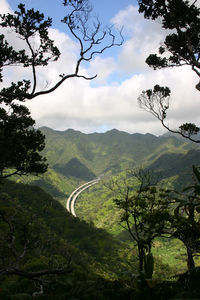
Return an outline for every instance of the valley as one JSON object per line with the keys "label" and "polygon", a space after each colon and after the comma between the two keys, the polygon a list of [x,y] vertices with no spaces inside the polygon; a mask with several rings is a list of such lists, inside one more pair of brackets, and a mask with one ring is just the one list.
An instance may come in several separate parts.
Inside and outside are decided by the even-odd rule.
{"label": "valley", "polygon": [[[47,173],[39,179],[35,177],[28,176],[27,181],[32,184],[38,185],[61,203],[65,207],[69,210],[69,200],[70,194],[80,186],[84,186],[88,181],[93,181],[97,176],[101,176],[100,182],[89,189],[80,194],[76,200],[75,207],[73,214],[88,223],[92,222],[97,228],[103,229],[118,238],[127,239],[124,229],[119,225],[120,212],[114,205],[112,192],[106,186],[110,179],[120,177],[127,169],[136,170],[141,168],[152,170],[156,175],[158,184],[167,188],[175,188],[180,190],[186,185],[192,184],[192,165],[200,165],[200,147],[184,140],[177,139],[175,136],[163,136],[157,137],[150,134],[131,134],[119,131],[114,129],[105,133],[100,133],[86,134],[70,129],[63,131],[56,131],[46,127],[39,129],[46,135],[46,146],[44,152],[49,164],[49,169]],[[164,246],[164,250],[160,249],[159,252],[161,256],[165,256],[166,249]],[[180,263],[180,269],[184,269],[184,264]],[[173,259],[171,266],[175,263]],[[167,262],[168,258],[163,260]],[[20,182],[21,178],[16,181]]]}
{"label": "valley", "polygon": [[[125,227],[120,224],[122,211],[117,208],[115,202],[115,196],[110,188],[110,184],[126,177],[127,172],[135,170],[150,170],[155,174],[158,188],[164,186],[168,189],[181,189],[193,182],[192,171],[192,165],[200,165],[200,151],[199,146],[185,141],[180,140],[173,136],[159,137],[149,134],[131,134],[114,130],[104,133],[85,134],[71,129],[62,132],[53,130],[47,127],[39,129],[46,135],[46,146],[43,154],[47,159],[49,165],[48,170],[45,174],[36,177],[31,175],[24,177],[13,176],[12,183],[7,182],[3,189],[8,193],[10,199],[15,196],[16,205],[22,205],[24,215],[31,214],[36,215],[42,223],[41,234],[45,236],[47,229],[61,250],[63,241],[69,243],[68,255],[72,257],[73,274],[70,278],[72,286],[64,279],[63,284],[72,293],[72,289],[76,284],[76,279],[78,275],[80,285],[89,287],[91,279],[97,282],[101,277],[103,290],[109,281],[110,289],[114,288],[114,284],[121,278],[126,282],[126,272],[131,274],[138,271],[137,249]],[[184,273],[187,269],[186,259],[187,253],[179,239],[165,239],[158,237],[153,241],[152,248],[154,259],[154,268],[153,279],[158,280],[171,280],[175,274]],[[131,284],[127,282],[127,293],[131,293]],[[137,190],[137,184],[134,180],[131,188]],[[126,295],[125,290],[121,289],[123,296],[119,294],[119,299]],[[196,267],[200,265],[199,259],[195,258]],[[39,262],[40,267],[44,262],[42,257]],[[20,224],[24,222],[19,215]],[[82,272],[83,276],[87,280],[80,277]],[[67,264],[63,260],[60,264]],[[89,271],[91,276],[86,275]]]}
{"label": "valley", "polygon": [[127,169],[148,168],[154,170],[159,177],[159,181],[167,179],[167,182],[176,186],[180,190],[185,184],[191,181],[192,170],[191,168],[193,164],[200,164],[200,147],[186,141],[181,141],[173,136],[163,136],[157,137],[150,134],[131,134],[114,129],[105,133],[100,133],[86,134],[70,129],[63,131],[56,131],[45,127],[39,129],[46,135],[46,146],[43,154],[47,159],[49,165],[48,172],[42,176],[34,178],[30,176],[24,179],[42,187],[53,196],[59,199],[64,204],[63,196],[68,195],[81,184],[94,179],[102,175],[104,179],[119,174]]}

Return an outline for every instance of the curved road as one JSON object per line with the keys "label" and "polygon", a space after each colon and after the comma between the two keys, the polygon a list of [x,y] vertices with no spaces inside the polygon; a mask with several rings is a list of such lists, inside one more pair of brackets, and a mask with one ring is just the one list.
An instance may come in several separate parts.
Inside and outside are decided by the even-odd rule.
{"label": "curved road", "polygon": [[80,193],[82,192],[91,186],[99,182],[100,178],[93,180],[86,183],[80,186],[71,193],[67,200],[66,207],[67,210],[72,213],[72,215],[76,217],[75,211],[74,208],[75,202]]}

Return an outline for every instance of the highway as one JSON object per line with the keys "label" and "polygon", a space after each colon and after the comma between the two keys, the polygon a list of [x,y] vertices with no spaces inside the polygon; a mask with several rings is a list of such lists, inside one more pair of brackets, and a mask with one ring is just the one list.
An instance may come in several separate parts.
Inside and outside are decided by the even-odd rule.
{"label": "highway", "polygon": [[84,184],[80,186],[71,193],[67,200],[66,207],[67,210],[75,217],[76,217],[76,214],[74,208],[75,202],[80,193],[81,193],[88,188],[95,184],[99,182],[100,179],[98,178],[96,179],[95,179]]}

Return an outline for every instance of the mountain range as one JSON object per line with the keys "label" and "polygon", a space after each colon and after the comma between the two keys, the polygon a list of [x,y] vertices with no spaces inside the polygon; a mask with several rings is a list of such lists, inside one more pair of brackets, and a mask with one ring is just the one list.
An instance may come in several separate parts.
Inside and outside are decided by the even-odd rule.
{"label": "mountain range", "polygon": [[96,177],[102,174],[116,174],[128,168],[141,167],[145,168],[148,167],[158,171],[162,177],[168,177],[178,175],[182,173],[187,173],[193,164],[200,164],[200,149],[198,145],[191,143],[186,140],[180,140],[173,136],[157,136],[150,134],[140,134],[136,133],[132,134],[114,129],[103,133],[96,133],[86,134],[70,129],[63,131],[58,131],[45,127],[39,128],[46,135],[46,146],[44,151],[44,155],[47,159],[50,168],[56,172],[65,176],[87,181]]}
{"label": "mountain range", "polygon": [[73,190],[83,183],[91,180],[101,175],[105,175],[105,178],[117,175],[123,172],[127,169],[150,169],[157,174],[159,181],[164,180],[174,187],[179,190],[192,182],[192,165],[200,166],[200,149],[198,144],[191,143],[186,140],[181,140],[174,136],[165,134],[158,137],[149,133],[145,134],[136,133],[132,134],[114,129],[103,133],[95,133],[87,134],[71,129],[60,131],[54,130],[47,127],[41,127],[40,129],[46,137],[46,146],[43,154],[47,159],[49,166],[48,171],[44,175],[37,177],[31,176],[15,179],[19,182],[30,183],[39,186],[54,197],[65,207],[66,199]]}

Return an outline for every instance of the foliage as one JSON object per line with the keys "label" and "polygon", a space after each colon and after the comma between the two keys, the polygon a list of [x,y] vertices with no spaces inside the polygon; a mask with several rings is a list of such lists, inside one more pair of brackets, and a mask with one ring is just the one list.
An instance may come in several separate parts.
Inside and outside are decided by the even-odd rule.
{"label": "foliage", "polygon": [[[176,67],[186,65],[190,66],[200,79],[200,44],[199,40],[200,20],[200,11],[196,4],[196,0],[191,4],[186,0],[174,0],[170,1],[160,0],[139,0],[139,12],[144,14],[144,18],[155,20],[159,19],[163,28],[168,31],[170,30],[173,32],[166,35],[164,43],[159,49],[159,56],[156,54],[150,54],[146,60],[146,63],[155,70],[170,67]],[[200,142],[192,136],[195,135],[199,132],[199,127],[192,123],[187,122],[179,126],[179,129],[175,130],[171,129],[165,122],[167,111],[169,107],[170,88],[166,87],[161,87],[157,85],[151,90],[147,90],[142,92],[138,99],[140,107],[151,113],[160,120],[163,126],[170,132],[179,134],[184,137],[196,143]],[[200,81],[195,87],[200,91]]]}
{"label": "foliage", "polygon": [[60,173],[68,177],[72,177],[71,176],[84,180],[88,180],[88,181],[93,179],[96,177],[94,173],[93,173],[83,164],[76,158],[72,158],[69,162],[64,165],[62,164],[63,165],[56,164],[54,167],[55,170]]}
{"label": "foliage", "polygon": [[[168,34],[165,39],[164,43],[159,49],[159,57],[155,54],[150,54],[146,61],[148,65],[155,69],[178,66],[189,65],[196,74],[200,77],[199,68],[199,49],[200,10],[196,6],[196,1],[191,4],[187,1],[180,0],[176,1],[167,1],[159,0],[151,1],[141,0],[139,3],[139,12],[144,13],[144,17],[149,19],[155,20],[159,18],[164,29],[173,30],[172,34]],[[164,191],[163,196],[166,201],[171,205],[170,213],[167,219],[170,225],[169,231],[172,236],[181,240],[187,249],[187,264],[189,270],[195,267],[194,254],[199,251],[198,247],[199,241],[199,217],[197,208],[199,205],[199,181],[194,186],[184,188],[182,192],[173,191],[173,190]],[[200,142],[192,137],[199,133],[199,128],[194,123],[185,123],[179,126],[179,130],[173,130],[165,123],[166,115],[169,105],[170,89],[166,87],[161,87],[157,85],[151,90],[147,90],[142,92],[138,99],[140,107],[144,109],[152,114],[161,121],[162,125],[170,132],[179,134],[183,137],[188,139],[193,142],[198,143]],[[193,166],[194,175],[198,181],[199,175],[198,169]],[[200,81],[195,87],[200,91]],[[194,192],[189,192],[192,188]]]}
{"label": "foliage", "polygon": [[199,150],[191,150],[186,154],[168,153],[164,154],[151,164],[148,167],[155,172],[160,179],[165,179],[165,187],[172,176],[177,176],[178,174],[178,178],[174,180],[173,184],[173,188],[174,188],[178,191],[182,191],[187,185],[192,184],[193,181],[192,176],[193,174],[192,169],[192,165],[196,164],[200,164],[199,154],[200,154]]}
{"label": "foliage", "polygon": [[[21,269],[28,272],[38,272],[45,268],[52,266],[54,261],[56,267],[61,266],[65,262],[70,262],[71,273],[63,277],[64,284],[70,277],[74,286],[69,288],[73,295],[73,288],[78,287],[79,278],[81,278],[83,291],[86,291],[88,285],[87,281],[94,280],[102,277],[109,281],[117,279],[125,268],[125,258],[123,254],[119,256],[118,251],[123,253],[124,245],[103,230],[95,228],[92,223],[90,224],[73,217],[54,199],[38,187],[19,184],[4,181],[4,183],[1,187],[0,208],[10,216],[11,221],[15,224],[16,248],[20,256],[23,251],[25,245],[25,241],[29,238],[30,244],[21,262]],[[60,282],[59,276],[54,275],[45,277],[44,291],[46,293],[53,281]],[[1,240],[5,250],[6,244],[3,237],[6,237],[5,222],[1,220],[2,230],[5,234],[1,234]],[[14,258],[10,250],[7,254],[7,260],[10,261],[11,267]],[[3,286],[10,281],[9,277],[4,277]],[[25,240],[23,231],[26,227],[24,225],[28,227],[26,231],[27,235]],[[17,276],[14,282],[18,285],[21,281]],[[35,291],[32,286],[30,293]],[[3,193],[7,195],[5,200]],[[85,282],[85,288],[83,282]]]}
{"label": "foliage", "polygon": [[[16,275],[34,282],[42,292],[48,275],[65,274],[72,272],[70,264],[71,259],[70,248],[67,244],[48,228],[42,219],[37,217],[33,212],[22,207],[20,203],[16,199],[12,199],[7,193],[1,193],[0,200],[0,229],[1,233],[0,246],[0,274],[4,276]],[[35,292],[36,295],[39,292]]]}
{"label": "foliage", "polygon": [[116,205],[121,211],[121,219],[120,221],[123,227],[127,229],[133,242],[137,244],[139,263],[139,270],[141,271],[146,270],[149,275],[153,265],[151,254],[151,250],[153,241],[157,236],[161,236],[164,230],[166,221],[166,217],[168,214],[168,203],[163,201],[159,196],[159,192],[156,186],[155,179],[151,173],[147,171],[140,170],[136,172],[128,171],[125,178],[121,178],[117,181],[109,183],[107,187],[114,192],[114,201]]}
{"label": "foliage", "polygon": [[193,165],[193,173],[196,181],[194,185],[184,188],[182,192],[179,192],[171,190],[166,191],[163,195],[167,202],[174,203],[173,212],[171,217],[169,218],[171,234],[172,236],[177,238],[182,241],[185,246],[187,250],[187,264],[189,270],[195,267],[194,256],[200,252],[200,232],[199,228],[200,222],[199,212],[200,202],[200,173],[197,168]]}
{"label": "foliage", "polygon": [[196,139],[195,140],[193,136],[197,134],[200,130],[195,124],[191,123],[185,123],[179,126],[179,130],[171,129],[168,124],[166,126],[165,120],[167,115],[167,111],[169,108],[169,103],[171,91],[168,87],[162,87],[158,85],[155,85],[153,89],[149,89],[145,91],[144,90],[138,98],[138,100],[139,106],[146,111],[149,112],[159,120],[160,120],[163,127],[167,129],[169,131],[176,134],[180,134],[183,137],[188,139],[193,142],[198,143],[200,142],[200,141]]}
{"label": "foliage", "polygon": [[[42,291],[39,283],[33,284],[31,280],[14,276],[9,277],[4,275],[0,279],[0,285],[1,297],[4,299],[31,299],[33,294],[39,299],[64,299],[68,298],[85,299],[146,299],[171,299],[177,294],[185,295],[190,293],[196,295],[199,290],[199,285],[194,282],[191,289],[191,282],[186,287],[183,283],[184,279],[177,282],[165,282],[156,281],[153,287],[146,285],[142,287],[136,282],[134,278],[129,276],[129,281],[126,274],[128,264],[123,266],[126,245],[118,242],[104,231],[96,229],[91,223],[90,225],[71,216],[53,199],[39,188],[5,181],[1,187],[0,208],[1,213],[4,211],[6,215],[15,226],[16,246],[17,253],[21,254],[23,252],[25,239],[24,232],[24,225],[27,230],[25,234],[30,238],[30,247],[27,248],[26,253],[20,262],[21,267],[27,272],[37,272],[50,265],[57,267],[70,259],[71,273],[59,276],[53,275],[48,275],[44,276],[45,283],[43,289],[43,294],[38,294]],[[8,228],[2,218],[0,223],[1,229],[0,241],[2,241],[6,236]],[[11,262],[14,258],[10,247],[4,257],[4,261]],[[155,258],[155,264],[160,266],[164,273],[167,266],[163,265]],[[136,269],[136,264],[127,270],[133,273]],[[5,241],[0,249],[1,253],[7,244]],[[198,274],[196,274],[196,279],[198,282]],[[40,243],[36,243],[39,239]],[[117,255],[121,252],[120,256]]]}
{"label": "foliage", "polygon": [[[36,67],[47,65],[50,60],[57,60],[60,54],[58,49],[54,46],[53,41],[49,39],[48,30],[51,24],[51,19],[44,20],[44,15],[31,9],[26,12],[24,4],[19,4],[19,10],[14,14],[0,15],[0,26],[3,28],[11,28],[26,44],[30,53],[24,49],[20,50],[16,50],[8,42],[3,34],[0,37],[1,41],[0,46],[1,50],[0,65],[0,81],[4,82],[3,71],[7,66],[21,66],[32,69],[33,77],[33,84],[31,92],[31,80],[24,80],[15,82],[11,82],[10,86],[2,88],[0,92],[0,141],[1,157],[0,168],[1,178],[9,176],[13,174],[17,174],[21,175],[29,173],[37,174],[46,172],[47,166],[43,157],[39,154],[44,148],[44,136],[40,131],[33,128],[35,122],[30,116],[30,112],[26,107],[15,102],[17,100],[21,102],[28,98],[34,97],[37,85],[36,76]],[[39,47],[35,50],[31,44],[31,39],[39,34],[40,43]],[[4,174],[7,169],[13,170]]]}
{"label": "foliage", "polygon": [[[81,77],[87,79],[93,79],[78,74],[80,65],[82,61],[88,61],[96,54],[101,53],[107,49],[116,45],[114,34],[110,35],[111,39],[109,46],[101,48],[101,44],[107,36],[107,31],[101,38],[96,41],[96,35],[101,33],[100,21],[97,27],[94,24],[94,31],[87,25],[91,20],[91,16],[88,10],[89,0],[84,0],[82,1],[74,1],[68,5],[73,7],[72,12],[68,13],[66,17],[63,21],[67,26],[68,30],[72,33],[73,37],[78,40],[80,47],[80,56],[75,67],[74,73],[65,75],[65,74],[60,75],[57,82],[51,88],[47,88],[43,90],[37,91],[38,86],[37,77],[37,70],[39,66],[47,66],[49,62],[58,60],[60,56],[59,49],[55,46],[53,41],[49,37],[48,30],[52,23],[52,21],[49,17],[46,21],[43,14],[38,11],[34,11],[34,9],[26,10],[24,4],[18,4],[18,10],[13,14],[1,15],[1,27],[11,28],[24,43],[24,49],[17,51],[13,49],[5,39],[5,35],[1,37],[2,42],[1,45],[3,52],[1,60],[1,67],[12,66],[19,65],[31,69],[33,79],[32,81],[28,80],[19,81],[16,83],[11,83],[11,86],[7,88],[3,88],[0,94],[2,102],[9,103],[14,100],[22,101],[26,99],[32,99],[40,95],[51,93],[63,83],[66,79],[73,77]],[[81,29],[80,26],[78,32],[76,35],[74,25],[76,21],[81,23]],[[90,41],[90,46],[86,49],[81,48],[85,45],[86,40]],[[39,42],[35,45],[33,40],[37,37],[39,38]],[[98,40],[99,51],[93,50],[96,45]],[[86,28],[89,31],[82,36],[81,32],[85,32]],[[89,58],[85,57],[88,53],[90,50],[90,54]],[[91,32],[91,37],[87,36],[88,32]],[[3,78],[1,72],[1,80]]]}
{"label": "foliage", "polygon": [[44,173],[47,169],[46,159],[42,157],[39,153],[43,150],[45,145],[44,141],[45,137],[39,130],[35,130],[33,126],[35,122],[30,116],[30,112],[25,106],[19,105],[13,103],[9,105],[10,110],[9,114],[4,108],[0,108],[0,179],[10,176],[14,174],[23,175],[28,173],[36,175],[40,173]]}
{"label": "foliage", "polygon": [[[186,154],[191,149],[199,149],[197,146],[181,141],[174,137],[159,137],[149,134],[144,135],[140,134],[131,134],[116,130],[112,130],[105,133],[101,133],[85,134],[74,130],[58,131],[42,127],[44,128],[39,128],[46,137],[46,146],[43,152],[47,158],[50,168],[58,167],[67,173],[65,167],[70,161],[73,162],[75,158],[97,176],[102,174],[117,174],[127,168],[141,166],[145,167],[151,164],[159,158],[163,154],[167,153]],[[88,177],[88,170],[85,173],[86,181]],[[84,180],[83,173],[80,177]],[[68,178],[70,174],[66,174]],[[191,167],[188,164],[188,169]],[[179,172],[177,167],[177,173]]]}
{"label": "foliage", "polygon": [[[196,1],[191,2],[183,0],[174,0],[170,1],[160,0],[139,0],[139,12],[144,14],[144,18],[155,20],[159,19],[163,28],[173,33],[167,34],[164,43],[159,49],[160,57],[155,54],[150,54],[146,61],[148,65],[154,68],[154,69],[170,67],[187,65],[191,66],[192,70],[200,77],[200,73],[199,70],[200,66],[199,62],[200,56],[199,32],[200,26],[200,13],[199,9],[196,5]],[[199,83],[195,86],[199,91]]]}

